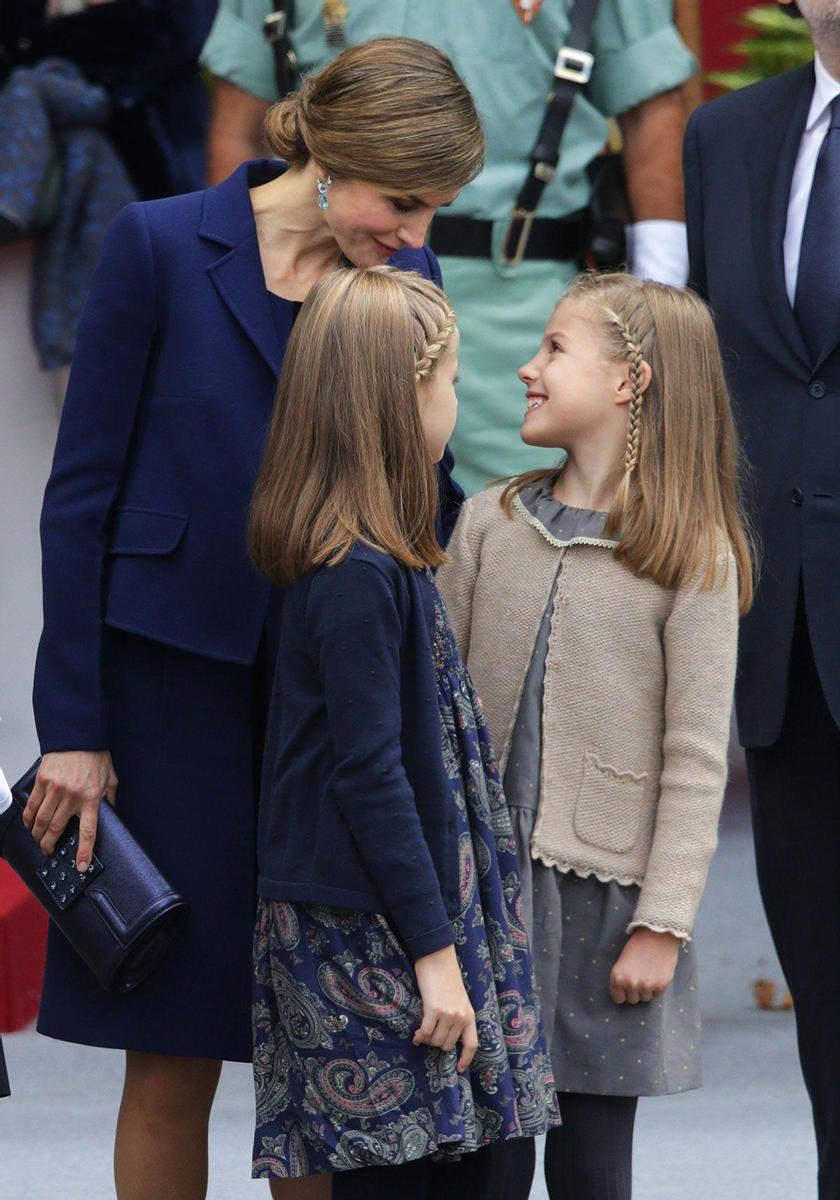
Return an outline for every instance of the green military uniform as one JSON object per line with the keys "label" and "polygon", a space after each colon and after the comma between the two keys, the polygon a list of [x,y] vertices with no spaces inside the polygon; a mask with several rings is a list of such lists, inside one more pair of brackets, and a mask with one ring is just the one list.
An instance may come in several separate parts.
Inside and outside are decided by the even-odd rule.
{"label": "green military uniform", "polygon": [[[494,221],[494,259],[440,257],[445,287],[457,312],[461,334],[458,429],[453,440],[459,480],[469,493],[482,488],[489,479],[544,465],[557,455],[522,445],[518,433],[524,413],[524,391],[515,371],[535,353],[549,312],[576,271],[575,263],[527,260],[515,268],[500,266],[498,256],[511,207],[527,172],[530,152],[542,119],[557,52],[566,39],[572,0],[546,0],[532,25],[523,25],[509,0],[348,0],[347,45],[386,34],[412,36],[444,49],[473,94],[489,143],[487,166],[479,178],[464,189],[447,213]],[[538,217],[562,217],[589,204],[589,187],[585,168],[600,152],[608,136],[608,119],[686,81],[696,64],[675,30],[670,0],[601,0],[590,46],[596,62],[583,96],[578,97],[564,134],[559,171],[542,196]],[[257,0],[223,0],[201,59],[211,72],[268,101],[276,98],[271,50],[261,35],[262,20],[273,5]],[[337,53],[326,45],[320,0],[296,0],[292,38],[303,70],[317,69]]]}

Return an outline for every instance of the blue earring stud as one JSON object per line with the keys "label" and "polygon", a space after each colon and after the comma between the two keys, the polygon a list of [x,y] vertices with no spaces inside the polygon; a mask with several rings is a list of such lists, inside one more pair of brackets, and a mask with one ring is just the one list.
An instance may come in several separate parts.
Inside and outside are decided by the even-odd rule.
{"label": "blue earring stud", "polygon": [[331,175],[327,175],[327,180],[317,179],[317,204],[320,210],[326,210],[329,206],[329,202],[327,193],[333,182]]}

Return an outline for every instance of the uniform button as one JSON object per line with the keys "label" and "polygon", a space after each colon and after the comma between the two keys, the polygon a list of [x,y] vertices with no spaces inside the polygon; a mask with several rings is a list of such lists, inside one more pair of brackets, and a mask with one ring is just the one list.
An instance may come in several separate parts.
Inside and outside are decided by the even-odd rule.
{"label": "uniform button", "polygon": [[803,502],[803,494],[802,489],[796,488],[791,491],[791,501],[796,506],[801,506]]}
{"label": "uniform button", "polygon": [[818,380],[811,383],[808,389],[809,396],[816,399],[824,398],[826,391],[826,385],[821,381]]}

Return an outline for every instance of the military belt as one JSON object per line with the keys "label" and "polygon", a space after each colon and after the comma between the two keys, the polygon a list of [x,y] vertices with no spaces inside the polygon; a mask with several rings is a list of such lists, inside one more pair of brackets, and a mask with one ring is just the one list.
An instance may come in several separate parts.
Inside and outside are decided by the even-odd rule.
{"label": "military belt", "polygon": [[[527,260],[579,261],[588,242],[592,224],[592,215],[589,208],[583,208],[561,218],[531,218],[529,232],[523,255]],[[445,256],[493,258],[493,221],[456,216],[437,216],[432,224],[430,244],[436,254]]]}

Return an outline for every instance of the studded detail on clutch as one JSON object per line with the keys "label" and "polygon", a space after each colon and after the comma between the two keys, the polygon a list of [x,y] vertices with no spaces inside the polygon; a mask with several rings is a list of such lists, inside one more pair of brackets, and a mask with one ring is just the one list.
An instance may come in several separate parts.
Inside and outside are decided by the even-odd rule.
{"label": "studded detail on clutch", "polygon": [[94,853],[88,871],[81,873],[75,867],[76,850],[78,843],[78,818],[72,818],[58,842],[52,854],[43,856],[43,861],[37,870],[37,877],[50,895],[50,901],[62,910],[66,910],[80,896],[91,881],[103,871],[103,865]]}

